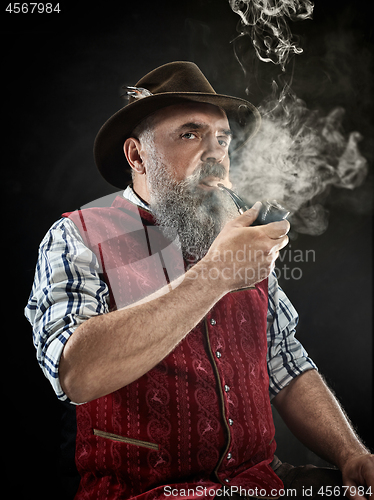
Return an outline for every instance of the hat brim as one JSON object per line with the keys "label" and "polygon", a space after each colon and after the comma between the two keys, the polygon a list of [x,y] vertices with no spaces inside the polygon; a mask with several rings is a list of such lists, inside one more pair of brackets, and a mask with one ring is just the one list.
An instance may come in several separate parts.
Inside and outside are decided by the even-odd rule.
{"label": "hat brim", "polygon": [[167,106],[189,102],[198,102],[212,104],[222,108],[226,113],[234,134],[232,150],[237,150],[245,144],[249,138],[256,134],[261,122],[261,118],[257,108],[244,99],[224,95],[209,93],[169,92],[171,93],[160,93],[134,101],[118,111],[106,121],[97,134],[94,145],[94,160],[103,178],[117,188],[124,189],[131,181],[131,168],[126,159],[123,149],[123,145],[126,139],[130,137],[135,127],[146,118],[157,111]]}

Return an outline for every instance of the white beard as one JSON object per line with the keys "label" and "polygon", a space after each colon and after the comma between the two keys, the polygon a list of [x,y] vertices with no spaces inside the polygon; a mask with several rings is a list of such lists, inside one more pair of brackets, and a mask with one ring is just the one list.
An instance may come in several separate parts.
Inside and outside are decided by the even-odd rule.
{"label": "white beard", "polygon": [[154,152],[147,166],[147,176],[150,195],[150,206],[156,221],[165,236],[171,240],[179,239],[179,244],[184,257],[192,264],[201,259],[206,253],[226,222],[239,215],[237,210],[229,198],[216,189],[207,191],[199,187],[200,181],[209,176],[223,178],[226,174],[224,167],[217,163],[202,163],[191,176],[179,182],[174,180],[167,167]]}

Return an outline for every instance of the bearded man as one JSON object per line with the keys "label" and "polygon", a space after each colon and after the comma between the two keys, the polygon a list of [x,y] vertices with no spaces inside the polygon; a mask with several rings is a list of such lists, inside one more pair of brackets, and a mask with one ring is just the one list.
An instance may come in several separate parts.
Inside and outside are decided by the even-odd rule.
{"label": "bearded man", "polygon": [[[133,96],[125,106],[105,123],[95,140],[95,160],[106,181],[126,190],[108,207],[89,208],[66,214],[51,228],[41,244],[34,284],[25,313],[33,326],[38,360],[60,400],[68,402],[76,417],[75,461],[79,476],[78,499],[154,498],[181,497],[243,496],[273,498],[285,495],[284,488],[301,498],[331,492],[336,496],[362,497],[374,487],[373,457],[354,433],[343,412],[295,335],[297,313],[277,283],[273,270],[278,253],[287,243],[288,221],[282,221],[253,227],[260,206],[259,202],[239,217],[231,201],[217,187],[218,182],[229,188],[229,149],[239,149],[256,131],[261,119],[254,105],[241,99],[216,94],[196,64],[176,61],[153,70],[127,91]],[[311,449],[341,469],[322,469],[311,466],[294,467],[277,459],[270,399],[295,435]]]}

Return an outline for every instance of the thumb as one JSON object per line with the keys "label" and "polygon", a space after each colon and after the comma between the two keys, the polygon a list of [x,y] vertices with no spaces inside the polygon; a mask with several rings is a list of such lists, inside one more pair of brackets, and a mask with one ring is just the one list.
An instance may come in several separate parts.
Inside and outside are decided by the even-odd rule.
{"label": "thumb", "polygon": [[234,226],[241,227],[247,227],[249,226],[255,221],[259,214],[262,204],[260,201],[257,201],[251,208],[240,215],[232,221]]}

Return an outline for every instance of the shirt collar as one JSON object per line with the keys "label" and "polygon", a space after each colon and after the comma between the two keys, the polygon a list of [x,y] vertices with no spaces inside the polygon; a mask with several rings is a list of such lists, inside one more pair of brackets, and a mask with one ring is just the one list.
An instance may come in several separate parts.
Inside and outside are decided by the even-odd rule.
{"label": "shirt collar", "polygon": [[151,211],[150,206],[143,201],[139,197],[134,191],[130,185],[125,189],[125,190],[122,195],[124,198],[142,208],[146,209],[148,212]]}

